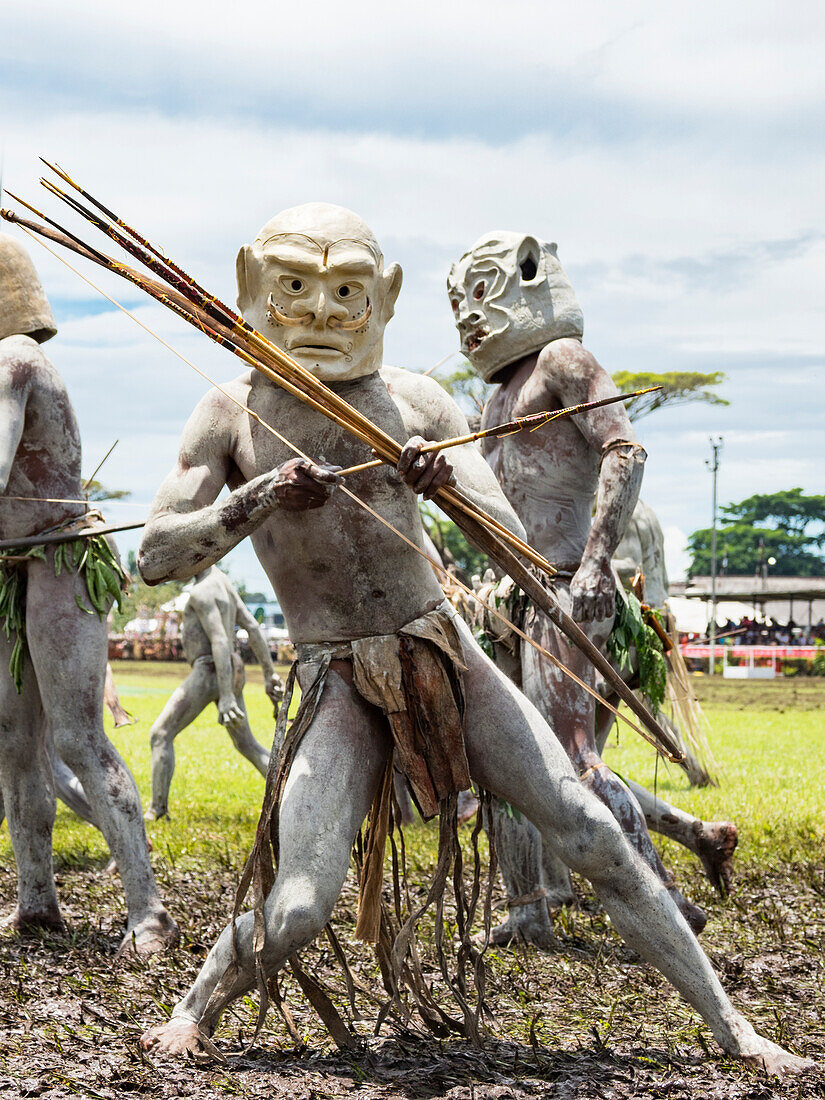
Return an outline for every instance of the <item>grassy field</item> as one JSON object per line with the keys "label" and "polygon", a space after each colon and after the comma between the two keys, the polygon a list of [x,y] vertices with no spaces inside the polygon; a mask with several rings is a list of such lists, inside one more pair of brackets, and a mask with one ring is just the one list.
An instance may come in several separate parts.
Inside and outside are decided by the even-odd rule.
{"label": "grassy field", "polygon": [[[305,1043],[297,1050],[274,1012],[254,1048],[244,1053],[256,1007],[248,998],[226,1017],[218,1037],[230,1060],[225,1066],[157,1062],[136,1052],[135,1039],[144,1026],[160,1018],[186,988],[230,912],[233,890],[254,832],[264,780],[232,750],[210,707],[178,740],[169,820],[149,824],[156,873],[185,937],[177,953],[116,968],[111,963],[122,929],[123,912],[119,881],[101,873],[109,855],[101,835],[59,806],[54,838],[59,887],[70,932],[49,940],[6,938],[0,945],[0,1092],[24,1096],[339,1096],[490,1096],[820,1096],[825,1078],[812,1076],[784,1087],[717,1057],[710,1034],[654,970],[640,964],[615,935],[583,882],[578,884],[583,905],[558,919],[559,951],[545,955],[521,949],[488,952],[491,1042],[480,1052],[461,1042],[428,1041],[390,1030],[356,1057],[338,1054],[290,981],[284,984]],[[662,843],[663,856],[687,894],[707,909],[711,919],[701,939],[734,999],[764,1033],[825,1062],[823,986],[825,935],[825,682],[793,680],[752,685],[699,679],[695,682],[713,727],[713,745],[724,782],[717,788],[689,790],[680,770],[667,771],[632,731],[613,738],[606,754],[611,765],[700,817],[734,819],[740,830],[735,894],[724,903],[714,896],[693,856],[671,843]],[[186,668],[180,665],[122,663],[114,668],[122,700],[138,722],[111,734],[149,802],[148,728]],[[362,977],[375,983],[375,967],[368,949],[351,943],[355,887],[349,882],[335,920]],[[410,862],[425,883],[435,863],[436,831],[420,824],[406,831]],[[266,744],[275,727],[257,669],[250,669],[247,699],[253,731]],[[0,831],[0,900],[7,909],[13,901],[13,861],[6,829]],[[305,952],[345,1006],[342,984],[323,944]],[[375,1011],[364,1003],[367,1023]]]}

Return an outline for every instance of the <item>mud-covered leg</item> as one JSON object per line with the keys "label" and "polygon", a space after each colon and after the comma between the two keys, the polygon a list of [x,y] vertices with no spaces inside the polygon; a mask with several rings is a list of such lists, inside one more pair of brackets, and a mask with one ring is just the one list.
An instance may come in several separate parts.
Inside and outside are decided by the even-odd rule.
{"label": "mud-covered leg", "polygon": [[[267,974],[275,973],[290,955],[312,940],[322,930],[339,895],[349,864],[352,844],[373,799],[390,750],[390,738],[382,715],[362,700],[336,671],[330,671],[318,711],[298,750],[282,800],[279,828],[280,858],[276,881],[266,903],[267,940],[264,961]],[[251,912],[239,917],[236,930],[239,969],[219,999],[212,997],[225,974],[233,968],[231,925],[224,929],[189,992],[174,1009],[171,1020],[150,1029],[140,1040],[144,1048],[179,1053],[200,1048],[202,1035],[211,1035],[225,1006],[255,986]],[[298,679],[303,688],[312,682],[313,666],[305,666]]]}
{"label": "mud-covered leg", "polygon": [[45,722],[36,680],[30,660],[25,665],[22,694],[18,695],[8,670],[12,646],[0,630],[0,789],[2,793],[0,804],[6,815],[17,868],[17,905],[11,914],[2,920],[2,927],[18,929],[28,926],[54,928],[62,926],[53,873],[52,850],[52,830],[55,814],[55,802],[52,775],[45,739]]}
{"label": "mud-covered leg", "polygon": [[491,932],[491,942],[502,947],[519,941],[547,950],[557,945],[548,909],[573,901],[568,869],[561,863],[562,875],[555,882],[546,880],[543,871],[544,852],[540,833],[523,815],[508,804],[494,798],[491,811],[493,836],[499,865],[508,896],[508,917]]}
{"label": "mud-covered leg", "polygon": [[[676,887],[672,876],[665,868],[652,841],[641,809],[625,783],[609,769],[600,756],[596,744],[596,700],[530,646],[525,644],[522,648],[522,675],[525,693],[546,717],[581,779],[609,809],[638,853],[670,890],[676,903],[695,932],[703,930],[707,919],[703,911],[683,897]],[[564,639],[541,612],[530,610],[525,628],[541,645],[559,658],[564,665],[592,687],[595,683],[595,670],[583,654]],[[586,624],[586,630],[594,643],[603,648],[611,626],[610,620]],[[569,589],[561,584],[556,593],[563,606],[570,601]]]}
{"label": "mud-covered leg", "polygon": [[94,813],[86,797],[81,783],[71,770],[55,751],[53,735],[48,736],[50,759],[53,773],[56,795],[70,809],[82,819],[99,829],[98,823]]}
{"label": "mud-covered leg", "polygon": [[185,680],[175,689],[150,729],[152,793],[150,806],[145,815],[150,820],[168,816],[168,798],[175,767],[174,741],[178,734],[196,719],[209,703],[218,700],[217,680],[214,672],[197,663]]}
{"label": "mud-covered leg", "polygon": [[262,775],[266,775],[269,762],[270,752],[259,743],[252,733],[250,726],[242,692],[238,691],[236,695],[237,703],[243,714],[243,719],[236,724],[227,728],[227,732],[236,750],[255,767]]}
{"label": "mud-covered leg", "polygon": [[55,578],[51,560],[30,563],[27,599],[27,620],[29,648],[47,721],[54,734],[56,751],[79,779],[121,875],[128,911],[127,933],[122,947],[132,945],[142,953],[155,951],[178,938],[177,927],[163,907],[151,868],[138,791],[129,770],[104,733],[102,713],[107,647],[107,625],[95,614],[79,614],[75,598],[86,596],[83,579],[65,571]]}
{"label": "mud-covered leg", "polygon": [[609,810],[578,780],[569,761],[549,727],[529,701],[521,696],[475,645],[461,622],[457,624],[465,638],[468,758],[474,780],[515,806],[539,827],[543,841],[574,870],[589,879],[616,928],[633,949],[662,972],[702,1016],[722,1048],[731,1055],[780,1075],[808,1068],[812,1063],[794,1056],[758,1034],[730,1002],[703,951],[672,899],[671,893],[631,847]]}
{"label": "mud-covered leg", "polygon": [[628,781],[628,785],[643,811],[649,829],[677,842],[696,854],[701,861],[710,882],[722,897],[726,896],[730,890],[733,877],[733,859],[738,840],[737,826],[728,821],[704,821],[671,805],[633,781]]}

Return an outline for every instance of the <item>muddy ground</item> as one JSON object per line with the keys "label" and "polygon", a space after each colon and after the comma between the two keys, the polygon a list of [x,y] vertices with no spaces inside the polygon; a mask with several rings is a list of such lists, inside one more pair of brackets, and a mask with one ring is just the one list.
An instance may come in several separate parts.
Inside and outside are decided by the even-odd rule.
{"label": "muddy ground", "polygon": [[[660,976],[623,946],[581,882],[581,908],[562,914],[558,922],[559,949],[549,955],[520,949],[489,951],[487,1041],[481,1050],[462,1040],[436,1040],[386,1025],[377,1039],[370,1034],[376,1008],[362,997],[357,1001],[362,1019],[353,1021],[340,971],[323,939],[303,954],[363,1043],[360,1050],[339,1054],[291,979],[283,983],[302,1041],[297,1045],[274,1010],[257,1040],[252,1044],[256,1002],[249,997],[226,1015],[216,1038],[226,1062],[167,1061],[140,1052],[136,1042],[143,1028],[164,1018],[194,978],[205,953],[227,919],[244,852],[228,849],[206,863],[178,865],[156,853],[155,862],[163,893],[187,923],[179,950],[148,962],[114,963],[124,920],[119,880],[105,875],[102,863],[58,863],[59,890],[69,928],[65,935],[26,939],[7,935],[0,940],[0,1095],[8,1097],[191,1097],[197,1100],[235,1095],[272,1100],[307,1100],[324,1097],[450,1097],[454,1100],[517,1097],[661,1097],[696,1100],[773,1097],[804,1098],[825,1095],[825,1074],[814,1072],[781,1084],[720,1056],[709,1033]],[[735,1002],[763,1033],[825,1064],[825,857],[814,836],[796,847],[796,862],[741,863],[734,896],[721,903],[689,857],[677,869],[686,893],[707,909],[711,920],[702,941]],[[760,686],[758,700],[746,697],[753,687],[699,682],[700,693],[718,706],[823,707],[825,685],[805,682]],[[371,950],[351,941],[356,900],[354,883],[349,880],[334,919],[358,975],[369,989],[380,989]],[[435,860],[434,833],[420,828],[409,833],[411,881],[428,883]],[[0,913],[13,905],[14,867],[0,857]],[[424,963],[435,977],[437,966],[424,936]]]}
{"label": "muddy ground", "polygon": [[[146,963],[114,964],[121,929],[119,884],[96,869],[61,873],[59,885],[71,931],[49,939],[4,939],[0,953],[0,1094],[18,1097],[221,1097],[239,1095],[252,1098],[373,1097],[604,1097],[665,1096],[669,1098],[809,1097],[825,1095],[825,1075],[808,1074],[783,1086],[719,1057],[708,1033],[653,969],[639,963],[610,930],[603,915],[589,902],[559,923],[559,951],[549,955],[506,949],[490,955],[490,1040],[480,1051],[461,1041],[439,1041],[385,1028],[379,1039],[367,1038],[374,1010],[362,1001],[364,1020],[354,1026],[365,1038],[362,1052],[338,1054],[293,984],[285,987],[305,1045],[298,1049],[275,1013],[250,1051],[254,1005],[251,998],[225,1019],[218,1036],[226,1064],[165,1061],[139,1052],[136,1039],[145,1026],[162,1018],[193,978],[205,951],[227,918],[232,867],[205,871],[161,869],[165,895],[175,898],[177,913],[190,913],[200,939],[186,937],[176,953]],[[714,903],[699,874],[689,883],[694,895],[711,909],[713,936],[707,947],[732,996],[762,1031],[825,1063],[825,1008],[823,996],[825,933],[825,862],[781,866],[740,877],[736,898],[723,907]],[[337,966],[322,943],[304,954],[345,1009],[347,1001]],[[374,968],[368,949],[352,949],[358,972],[377,989]],[[351,885],[337,919],[339,931],[351,930],[355,889]],[[11,876],[1,875],[3,908],[11,902]]]}

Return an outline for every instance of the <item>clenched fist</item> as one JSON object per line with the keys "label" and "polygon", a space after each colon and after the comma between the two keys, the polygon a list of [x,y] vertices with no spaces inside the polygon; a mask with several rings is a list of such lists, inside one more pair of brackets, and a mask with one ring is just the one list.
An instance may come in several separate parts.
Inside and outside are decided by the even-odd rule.
{"label": "clenched fist", "polygon": [[422,449],[428,442],[419,436],[413,436],[406,443],[399,458],[397,469],[404,482],[418,494],[424,495],[424,499],[429,499],[442,487],[455,482],[452,465],[448,462],[443,452],[432,452],[422,453]]}
{"label": "clenched fist", "polygon": [[327,464],[319,465],[302,458],[294,458],[281,465],[275,473],[273,488],[274,495],[280,507],[288,511],[301,511],[322,507],[327,501],[333,489],[341,480],[336,472],[342,467]]}

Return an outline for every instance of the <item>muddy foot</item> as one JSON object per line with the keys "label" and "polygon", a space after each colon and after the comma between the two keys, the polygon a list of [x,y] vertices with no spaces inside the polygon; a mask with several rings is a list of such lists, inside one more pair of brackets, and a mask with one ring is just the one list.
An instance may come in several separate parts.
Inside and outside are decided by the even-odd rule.
{"label": "muddy foot", "polygon": [[710,882],[722,897],[726,897],[729,893],[733,876],[733,854],[738,842],[738,830],[732,822],[705,822],[698,835],[696,853],[700,859]]}
{"label": "muddy foot", "polygon": [[697,937],[703,930],[707,923],[707,916],[703,910],[686,899],[674,885],[668,888],[674,901],[693,932]]}
{"label": "muddy foot", "polygon": [[55,932],[64,932],[66,927],[58,909],[50,909],[43,912],[32,912],[22,911],[16,907],[8,916],[0,920],[0,931],[23,933],[41,930]]}
{"label": "muddy foot", "polygon": [[176,946],[180,937],[178,926],[165,910],[145,919],[127,931],[117,953],[117,958],[127,957],[133,953],[142,957],[161,952]]}
{"label": "muddy foot", "polygon": [[816,1063],[810,1059],[799,1057],[790,1053],[778,1045],[760,1036],[756,1036],[756,1046],[752,1052],[740,1056],[745,1063],[753,1066],[781,1079],[809,1070],[817,1068]]}
{"label": "muddy foot", "polygon": [[540,950],[551,951],[558,949],[560,943],[555,936],[548,912],[546,900],[517,907],[510,912],[506,920],[491,930],[490,945],[502,947],[521,944],[533,946]]}
{"label": "muddy foot", "polygon": [[224,1057],[211,1040],[201,1031],[196,1023],[183,1017],[173,1017],[166,1022],[150,1028],[141,1036],[139,1043],[142,1049],[158,1054],[177,1055],[212,1056],[225,1061]]}

